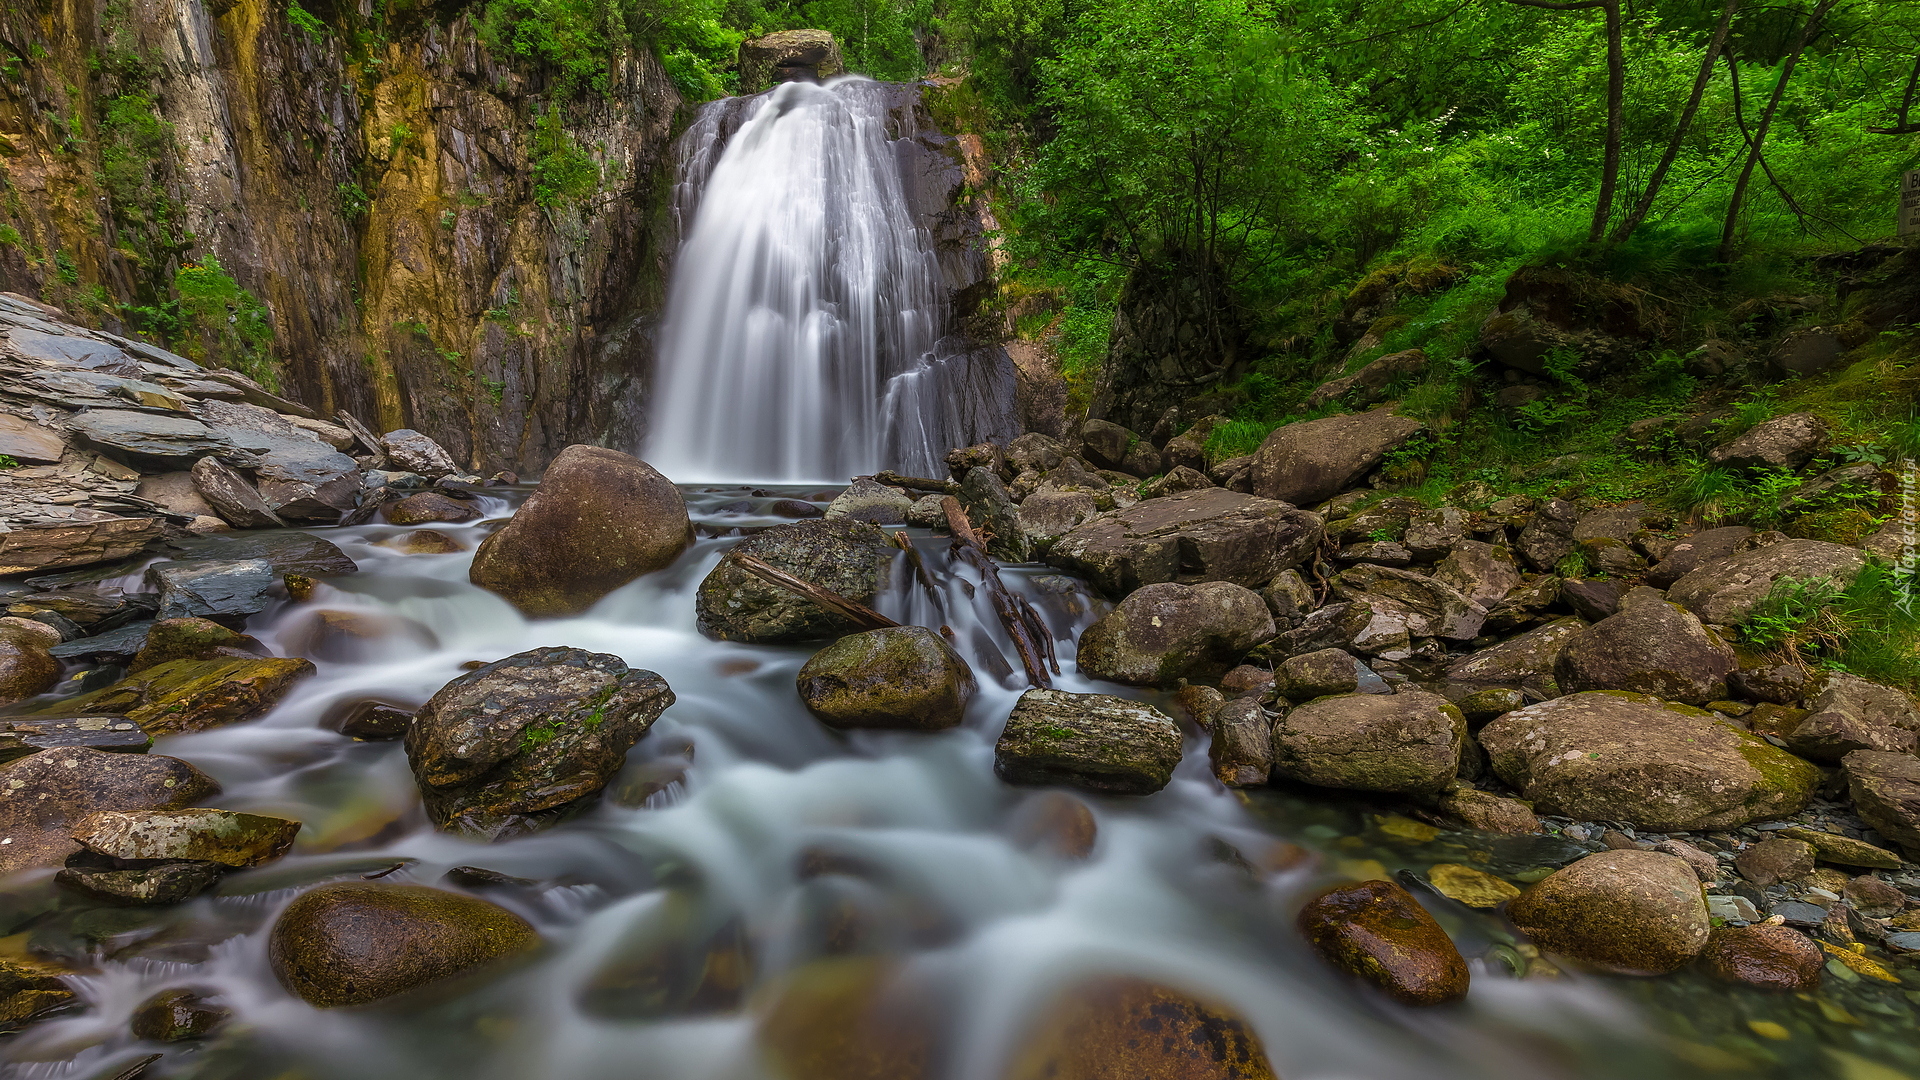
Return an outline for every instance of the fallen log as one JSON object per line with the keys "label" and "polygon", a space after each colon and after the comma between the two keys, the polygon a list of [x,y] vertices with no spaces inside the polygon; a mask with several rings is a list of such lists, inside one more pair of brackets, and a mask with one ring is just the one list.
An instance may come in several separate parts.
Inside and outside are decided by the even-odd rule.
{"label": "fallen log", "polygon": [[905,553],[916,580],[927,595],[935,610],[943,620],[946,616],[946,608],[943,595],[931,577],[920,554],[905,531],[896,531],[891,534],[892,543]]}
{"label": "fallen log", "polygon": [[883,470],[872,477],[876,482],[884,485],[940,494],[950,494],[959,488],[953,481],[907,476],[888,470]]}
{"label": "fallen log", "polygon": [[737,551],[734,559],[740,568],[771,584],[806,598],[823,607],[841,614],[864,630],[897,627],[901,624],[865,605],[789,574],[752,555]]}

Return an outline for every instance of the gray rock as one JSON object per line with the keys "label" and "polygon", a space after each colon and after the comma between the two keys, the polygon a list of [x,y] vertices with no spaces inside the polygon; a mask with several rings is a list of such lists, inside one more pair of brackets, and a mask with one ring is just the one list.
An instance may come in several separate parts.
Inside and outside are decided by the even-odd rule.
{"label": "gray rock", "polygon": [[1808,462],[1826,439],[1827,429],[1816,417],[1806,413],[1795,413],[1766,420],[1727,443],[1709,451],[1708,458],[1713,464],[1738,468],[1798,469]]}
{"label": "gray rock", "polygon": [[1859,750],[1847,754],[1843,760],[1850,796],[1861,819],[1902,849],[1909,860],[1920,859],[1920,759],[1909,753],[1893,753]]}
{"label": "gray rock", "polygon": [[1056,542],[1048,556],[1048,563],[1088,577],[1102,593],[1120,597],[1142,586],[1162,582],[1228,581],[1250,589],[1266,586],[1280,571],[1300,564],[1318,548],[1323,526],[1320,517],[1279,502],[1214,487],[1154,499],[1096,518],[1068,532]]}
{"label": "gray rock", "polygon": [[1547,502],[1537,509],[1515,541],[1515,552],[1537,571],[1549,572],[1578,545],[1572,534],[1580,516],[1577,507],[1567,501],[1555,499]]}
{"label": "gray rock", "polygon": [[1411,571],[1362,563],[1338,574],[1333,581],[1333,593],[1344,601],[1368,604],[1375,615],[1398,617],[1413,637],[1435,637],[1463,641],[1477,637],[1485,620],[1485,609],[1446,583]]}
{"label": "gray rock", "polygon": [[859,477],[830,503],[824,515],[829,518],[848,518],[877,525],[898,525],[907,523],[912,500],[903,490],[881,484],[868,477]]}
{"label": "gray rock", "polygon": [[1325,501],[1356,485],[1388,454],[1425,428],[1420,421],[1396,415],[1390,405],[1364,413],[1288,424],[1271,433],[1254,456],[1252,483],[1254,492],[1263,497],[1300,505],[1312,505]]}
{"label": "gray rock", "polygon": [[411,429],[399,429],[380,436],[381,447],[394,467],[400,470],[416,473],[431,480],[460,470],[446,450],[428,436]]}
{"label": "gray rock", "polygon": [[1562,579],[1560,586],[1560,601],[1573,610],[1576,615],[1591,622],[1597,622],[1617,614],[1627,589],[1621,581],[1612,580]]}
{"label": "gray rock", "polygon": [[1111,681],[1140,686],[1170,686],[1180,679],[1213,681],[1237,664],[1250,649],[1272,638],[1276,627],[1262,598],[1250,590],[1228,582],[1205,582],[1191,587],[1166,581],[1136,590],[1082,634],[1078,647],[1078,662],[1082,672]]}
{"label": "gray rock", "polygon": [[1463,714],[1441,696],[1407,689],[1394,695],[1354,694],[1322,698],[1294,708],[1277,722],[1273,731],[1274,775],[1317,786],[1433,798],[1445,791],[1458,769],[1467,726]]}
{"label": "gray rock", "polygon": [[1158,498],[1186,491],[1198,490],[1217,486],[1207,476],[1192,468],[1182,465],[1173,468],[1164,475],[1141,486],[1140,495],[1143,500]]}
{"label": "gray rock", "polygon": [[1755,531],[1743,525],[1705,530],[1684,539],[1673,546],[1647,574],[1646,581],[1656,588],[1669,588],[1683,576],[1702,566],[1732,556]]}
{"label": "gray rock", "polygon": [[59,433],[44,425],[36,423],[10,413],[0,412],[0,453],[28,465],[52,464],[59,462],[66,449],[66,443]]}
{"label": "gray rock", "polygon": [[161,755],[100,752],[85,748],[70,748],[28,755],[0,767],[0,789],[13,793],[0,800],[0,835],[13,843],[0,846],[0,875],[34,867],[56,866],[82,849],[71,837],[73,826],[94,812],[113,810],[179,809],[190,806],[219,792],[219,784],[186,762]]}
{"label": "gray rock", "polygon": [[1424,562],[1433,562],[1445,557],[1459,545],[1469,539],[1471,534],[1467,515],[1457,508],[1448,506],[1422,512],[1411,517],[1402,540],[1415,559]]}
{"label": "gray rock", "polygon": [[1010,441],[1005,450],[1007,460],[1016,473],[1030,471],[1047,472],[1057,467],[1071,456],[1065,446],[1057,440],[1038,432],[1029,432]]}
{"label": "gray rock", "polygon": [[1181,757],[1181,735],[1174,720],[1149,705],[1111,696],[1035,689],[1024,692],[1011,714],[995,748],[995,772],[1003,781],[1018,785],[1067,785],[1102,794],[1148,795],[1166,786]]}
{"label": "gray rock", "polygon": [[291,847],[302,823],[291,819],[204,808],[171,810],[104,811],[89,815],[74,826],[73,839],[94,854],[129,863],[155,860],[208,862],[231,868],[253,867],[281,858]]}
{"label": "gray rock", "polygon": [[1567,617],[1534,628],[1512,639],[1470,654],[1452,663],[1447,670],[1448,678],[1458,682],[1487,685],[1522,686],[1544,689],[1554,670],[1562,649],[1587,627],[1579,618]]}
{"label": "gray rock", "polygon": [[251,481],[210,454],[194,463],[190,474],[196,492],[222,519],[239,528],[283,527],[285,523],[259,493]]}
{"label": "gray rock", "polygon": [[1278,626],[1292,627],[1309,614],[1315,608],[1315,592],[1294,568],[1279,572],[1259,593],[1274,615]]}
{"label": "gray rock", "polygon": [[1554,668],[1562,693],[1592,690],[1621,690],[1637,692],[1696,706],[1727,697],[1726,676],[1737,667],[1734,650],[1687,611],[1665,601],[1656,590],[1641,588],[1624,598],[1621,611],[1575,633],[1560,652]]}
{"label": "gray rock", "polygon": [[1824,582],[1836,588],[1845,588],[1865,565],[1865,557],[1855,549],[1815,540],[1790,539],[1747,550],[1702,566],[1681,577],[1669,590],[1669,598],[1694,612],[1704,623],[1734,626],[1745,622],[1756,604],[1766,598],[1780,580],[1787,579],[1802,583]]}
{"label": "gray rock", "polygon": [[268,533],[215,536],[170,541],[169,548],[183,559],[225,561],[263,559],[271,563],[276,573],[322,577],[356,572],[358,566],[334,544],[320,537],[301,532],[272,532]]}
{"label": "gray rock", "polygon": [[1429,361],[1424,350],[1416,348],[1379,357],[1351,374],[1323,383],[1308,396],[1306,407],[1310,409],[1335,400],[1343,400],[1355,407],[1372,404],[1382,399],[1386,388],[1399,379],[1420,373],[1427,368]]}
{"label": "gray rock", "polygon": [[1210,760],[1215,777],[1226,787],[1258,786],[1267,783],[1272,763],[1271,721],[1257,699],[1249,697],[1229,701],[1216,713],[1211,727]]}
{"label": "gray rock", "polygon": [[1656,832],[1730,828],[1750,821],[1790,815],[1806,805],[1819,781],[1817,769],[1755,736],[1683,706],[1668,706],[1643,695],[1610,691],[1580,693],[1535,704],[1499,717],[1478,734],[1499,776],[1542,810],[1583,820],[1625,821]]}
{"label": "gray rock", "polygon": [[1009,562],[1026,562],[1031,554],[1025,534],[1020,525],[1019,510],[998,475],[990,469],[975,467],[966,472],[956,496],[969,521],[976,529],[985,531],[988,552],[994,557]]}
{"label": "gray rock", "polygon": [[438,828],[495,839],[535,831],[565,819],[613,778],[631,748],[675,699],[665,680],[653,672],[630,668],[616,656],[568,648],[541,648],[519,653],[450,681],[423,706],[406,732],[405,749],[429,816]]}
{"label": "gray rock", "polygon": [[[254,471],[261,497],[281,518],[332,521],[353,508],[360,483],[356,461],[269,409],[245,403],[210,401],[200,405],[198,416],[235,448],[248,452],[245,464]],[[230,452],[228,460],[237,460]]]}
{"label": "gray rock", "polygon": [[871,605],[886,582],[887,571],[898,552],[878,527],[850,520],[815,519],[771,528],[748,538],[728,552],[700,586],[696,598],[696,613],[702,632],[721,639],[765,644],[794,642],[836,637],[861,629],[848,618],[740,569],[738,556],[749,553],[783,571],[851,600]]}
{"label": "gray rock", "polygon": [[1079,491],[1061,491],[1042,489],[1028,496],[1018,509],[1018,525],[1033,553],[1043,558],[1060,538],[1099,514],[1098,503],[1093,495]]}
{"label": "gray rock", "polygon": [[[914,527],[945,530],[947,523],[943,503],[944,496],[937,494],[927,494],[915,500],[909,507],[907,515],[907,523]],[[816,513],[783,515],[802,518],[820,516]]]}
{"label": "gray rock", "polygon": [[1276,642],[1276,649],[1288,657],[1333,648],[1355,650],[1355,640],[1367,637],[1374,620],[1372,609],[1363,603],[1335,603],[1314,611],[1303,619],[1295,628],[1280,635]]}
{"label": "gray rock", "polygon": [[1549,575],[1542,575],[1532,582],[1517,587],[1489,609],[1482,631],[1494,633],[1508,632],[1538,621],[1548,616],[1550,608],[1558,602],[1562,579]]}
{"label": "gray rock", "polygon": [[167,471],[188,468],[203,455],[232,449],[230,444],[211,427],[189,416],[113,409],[92,409],[70,417],[68,424],[76,438],[87,447],[138,468],[154,471]]}
{"label": "gray rock", "polygon": [[8,333],[8,342],[16,352],[28,358],[54,364],[71,364],[85,367],[115,363],[131,363],[130,359],[120,348],[106,342],[84,337],[52,334],[25,328],[13,328]]}
{"label": "gray rock", "polygon": [[1138,477],[1150,476],[1161,472],[1161,454],[1152,444],[1128,429],[1106,421],[1090,419],[1083,424],[1081,434],[1084,457],[1097,468],[1114,470]]}
{"label": "gray rock", "polygon": [[170,619],[190,617],[239,618],[264,610],[268,602],[267,590],[274,584],[275,569],[272,563],[263,559],[247,559],[228,562],[159,563],[146,570],[146,581],[160,592],[158,619]]}

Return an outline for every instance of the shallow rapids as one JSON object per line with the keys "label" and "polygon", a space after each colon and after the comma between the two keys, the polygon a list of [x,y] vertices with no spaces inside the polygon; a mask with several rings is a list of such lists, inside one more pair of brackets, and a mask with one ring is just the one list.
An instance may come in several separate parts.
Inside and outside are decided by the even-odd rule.
{"label": "shallow rapids", "polygon": [[[85,977],[85,1011],[35,1026],[7,1046],[5,1076],[40,1079],[102,1076],[164,1048],[155,1076],[503,1080],[753,1080],[770,1074],[760,1027],[781,986],[802,987],[829,957],[862,957],[937,1003],[929,1078],[997,1080],[1055,994],[1094,974],[1138,975],[1224,1005],[1246,1019],[1284,1080],[1378,1080],[1648,1076],[1664,1073],[1656,1039],[1603,984],[1574,977],[1518,981],[1503,968],[1485,924],[1441,911],[1475,970],[1466,1004],[1421,1014],[1389,1005],[1332,975],[1308,954],[1291,927],[1292,898],[1330,878],[1342,856],[1367,857],[1358,841],[1334,844],[1321,868],[1262,875],[1220,851],[1258,852],[1276,830],[1315,842],[1283,806],[1256,813],[1210,779],[1204,736],[1190,731],[1184,761],[1168,789],[1148,798],[1086,798],[1098,817],[1098,845],[1087,861],[1062,860],[1018,841],[1016,818],[1038,795],[995,779],[991,747],[1024,682],[1013,652],[941,538],[919,537],[945,616],[899,561],[882,609],[900,620],[949,624],[981,683],[965,726],[946,733],[833,733],[808,716],[795,694],[794,675],[811,650],[711,642],[694,629],[693,591],[741,528],[780,522],[757,512],[777,497],[825,492],[688,489],[702,537],[674,567],[615,592],[582,618],[533,622],[465,580],[471,554],[402,555],[389,544],[406,530],[389,526],[318,530],[361,564],[362,573],[327,580],[309,605],[286,604],[255,617],[248,631],[283,652],[318,608],[388,617],[393,632],[355,654],[316,660],[319,671],[263,720],[156,743],[215,776],[226,789],[215,806],[296,817],[306,824],[294,854],[178,908],[114,913],[125,929],[94,927],[96,972]],[[334,705],[367,695],[415,707],[472,662],[558,644],[611,653],[666,676],[678,699],[630,755],[626,769],[592,811],[545,833],[488,846],[437,834],[427,826],[399,743],[357,743],[319,726]],[[534,922],[548,946],[516,967],[360,1010],[318,1011],[284,991],[269,971],[265,928],[301,886],[392,870],[383,880],[436,884],[457,864],[541,881],[484,893]],[[129,1011],[156,990],[207,986],[237,1015],[226,1035],[207,1044],[137,1044],[127,1032]],[[1120,692],[1074,673],[1073,638],[1102,610],[1077,581],[1032,568],[1009,568],[1004,577],[1042,612],[1054,635],[1066,690]],[[489,521],[435,528],[470,549],[511,510],[508,500],[489,500]],[[742,967],[738,997],[702,997],[722,953]],[[45,875],[15,885],[6,902],[27,903],[50,889]]]}

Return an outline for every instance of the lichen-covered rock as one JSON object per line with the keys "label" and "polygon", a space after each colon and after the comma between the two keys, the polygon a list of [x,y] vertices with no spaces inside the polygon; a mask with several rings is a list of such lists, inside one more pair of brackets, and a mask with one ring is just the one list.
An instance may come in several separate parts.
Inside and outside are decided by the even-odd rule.
{"label": "lichen-covered rock", "polygon": [[1520,571],[1505,548],[1474,540],[1461,540],[1454,543],[1435,568],[1432,577],[1437,581],[1450,586],[1471,601],[1490,609],[1523,583]]}
{"label": "lichen-covered rock", "polygon": [[1376,616],[1392,616],[1402,621],[1413,637],[1436,637],[1463,642],[1478,637],[1486,615],[1484,608],[1441,580],[1411,571],[1364,563],[1341,572],[1333,581],[1333,592],[1344,601],[1367,604]]}
{"label": "lichen-covered rock", "polygon": [[1281,571],[1301,563],[1318,548],[1323,530],[1320,517],[1283,503],[1219,488],[1210,488],[1151,499],[1113,513],[1101,515],[1070,531],[1056,542],[1048,556],[1048,563],[1087,577],[1104,594],[1117,598],[1146,585],[1164,582],[1228,581],[1253,590],[1267,585]]}
{"label": "lichen-covered rock", "polygon": [[1174,467],[1165,474],[1140,486],[1140,495],[1143,500],[1162,497],[1186,491],[1198,490],[1215,487],[1213,481],[1195,469],[1183,465]]}
{"label": "lichen-covered rock", "polygon": [[1135,591],[1083,633],[1078,644],[1077,659],[1082,672],[1110,681],[1139,686],[1171,686],[1178,678],[1212,682],[1237,664],[1250,649],[1274,637],[1273,616],[1256,592],[1228,582],[1214,581],[1188,586],[1169,582],[1150,585]]}
{"label": "lichen-covered rock", "polygon": [[1322,698],[1294,708],[1277,722],[1273,731],[1274,775],[1317,786],[1433,798],[1455,778],[1466,733],[1465,717],[1442,697],[1422,691],[1405,690],[1392,695],[1352,694]]}
{"label": "lichen-covered rock", "polygon": [[917,625],[877,629],[844,637],[815,654],[801,669],[796,680],[801,699],[813,715],[831,727],[935,731],[959,725],[976,685],[969,665],[937,634]]}
{"label": "lichen-covered rock", "polygon": [[1319,955],[1335,968],[1365,979],[1404,1004],[1425,1006],[1447,1003],[1466,996],[1471,976],[1464,960],[1441,926],[1399,885],[1389,881],[1372,880],[1332,888],[1309,901],[1298,916],[1298,928]]}
{"label": "lichen-covered rock", "polygon": [[1262,497],[1307,506],[1323,502],[1358,484],[1385,456],[1424,429],[1420,421],[1397,415],[1391,405],[1361,413],[1288,424],[1272,431],[1254,456],[1252,490]]}
{"label": "lichen-covered rock", "polygon": [[1478,734],[1499,776],[1542,810],[1583,820],[1626,821],[1657,832],[1731,828],[1758,819],[1789,815],[1804,807],[1819,782],[1818,769],[1756,737],[1700,712],[1627,692],[1584,692],[1535,704],[1497,718]]}
{"label": "lichen-covered rock", "polygon": [[1805,828],[1795,827],[1778,831],[1777,835],[1806,842],[1814,847],[1817,861],[1842,866],[1860,868],[1899,869],[1902,861],[1894,853],[1863,841],[1842,835]]}
{"label": "lichen-covered rock", "polygon": [[[1263,1047],[1248,1025],[1229,1011],[1175,989],[1136,978],[1108,976],[1090,980],[1067,989],[1035,1015],[1004,1076],[1004,1080],[1113,1080],[1136,1077],[1151,1080],[1276,1080]],[[908,1074],[895,1074],[888,1080],[907,1080]]]}
{"label": "lichen-covered rock", "polygon": [[1579,544],[1572,535],[1581,515],[1575,505],[1564,500],[1554,499],[1543,503],[1531,516],[1515,540],[1514,551],[1535,570],[1548,573]]}
{"label": "lichen-covered rock", "polygon": [[1698,955],[1707,942],[1710,924],[1699,882],[1688,864],[1672,855],[1640,850],[1617,850],[1586,856],[1540,880],[1508,906],[1508,917],[1542,949],[1563,954],[1610,971],[1631,974],[1660,974],[1682,967]]}
{"label": "lichen-covered rock", "polygon": [[872,604],[885,583],[887,570],[898,553],[878,527],[857,521],[815,519],[771,528],[747,538],[728,552],[700,585],[695,601],[700,630],[715,638],[762,644],[788,643],[836,637],[861,629],[848,618],[741,569],[739,557],[750,554],[787,573],[858,603]]}
{"label": "lichen-covered rock", "polygon": [[1708,458],[1712,464],[1735,468],[1797,469],[1806,464],[1824,441],[1827,433],[1825,426],[1819,419],[1808,413],[1794,413],[1765,420],[1728,442],[1709,451]]}
{"label": "lichen-covered rock", "polygon": [[405,736],[405,748],[428,814],[438,828],[494,838],[534,831],[557,823],[606,786],[624,762],[625,755],[675,699],[665,680],[651,671],[630,668],[616,656],[569,648],[539,648],[516,654],[459,677],[443,687],[417,713]]}
{"label": "lichen-covered rock", "polygon": [[1257,698],[1247,697],[1228,702],[1214,714],[1211,726],[1210,761],[1216,778],[1227,787],[1257,786],[1267,783],[1271,769],[1271,722]]}
{"label": "lichen-covered rock", "polygon": [[1081,431],[1084,455],[1095,468],[1112,470],[1138,477],[1152,476],[1160,472],[1162,467],[1162,455],[1154,445],[1128,429],[1104,420],[1090,419],[1083,424]]}
{"label": "lichen-covered rock", "polygon": [[230,657],[207,660],[177,660],[157,665],[100,690],[75,697],[60,699],[34,710],[34,715],[98,715],[125,716],[153,736],[190,733],[247,721],[269,712],[299,681],[315,673],[315,666],[305,659]]}
{"label": "lichen-covered rock", "polygon": [[823,81],[846,71],[839,44],[830,32],[816,28],[780,31],[742,42],[739,52],[740,90],[741,94],[755,94],[779,83],[798,80]]}
{"label": "lichen-covered rock", "polygon": [[1920,759],[1911,754],[1862,751],[1848,753],[1843,760],[1850,796],[1860,817],[1882,835],[1900,847],[1910,859],[1920,859]]}
{"label": "lichen-covered rock", "polygon": [[457,472],[459,468],[448,452],[430,437],[411,429],[397,429],[380,437],[380,449],[384,451],[393,468],[417,474],[431,480]]}
{"label": "lichen-covered rock", "polygon": [[1754,535],[1754,530],[1745,526],[1728,526],[1695,533],[1675,543],[1646,575],[1647,584],[1657,588],[1668,589],[1682,577],[1706,564],[1732,556],[1748,538]]}
{"label": "lichen-covered rock", "polygon": [[1073,693],[1034,688],[1021,695],[995,746],[995,773],[1004,781],[1018,785],[1064,784],[1103,794],[1146,795],[1165,787],[1181,757],[1181,735],[1174,720],[1149,705],[1106,695]]}
{"label": "lichen-covered rock", "polygon": [[1448,679],[1463,683],[1544,689],[1566,645],[1585,629],[1586,624],[1574,617],[1567,617],[1544,624],[1499,644],[1471,653],[1452,663],[1447,670]]}
{"label": "lichen-covered rock", "polygon": [[539,487],[503,528],[489,536],[477,549],[469,576],[473,583],[505,598],[526,614],[545,618],[580,615],[605,595],[643,575],[669,567],[692,542],[692,527],[682,498],[672,482],[641,460],[609,449],[577,445],[564,448],[545,472]]}
{"label": "lichen-covered rock", "polygon": [[280,858],[290,849],[302,824],[296,820],[215,809],[193,808],[178,810],[104,811],[89,815],[74,826],[73,839],[93,853],[122,861],[172,860],[208,862],[235,868],[253,867]]}
{"label": "lichen-covered rock", "polygon": [[997,474],[986,468],[973,468],[967,472],[960,485],[956,497],[971,524],[985,535],[988,552],[995,558],[1010,562],[1025,562],[1032,556],[1025,533],[1020,525],[1019,509]]}
{"label": "lichen-covered rock", "polygon": [[225,868],[216,863],[200,861],[173,861],[122,869],[94,866],[70,866],[60,870],[54,879],[58,885],[98,902],[119,906],[154,906],[180,903],[205,893],[219,883]]}
{"label": "lichen-covered rock", "polygon": [[405,526],[433,523],[455,523],[473,520],[480,516],[480,511],[469,502],[430,491],[423,491],[408,496],[384,508],[384,514],[389,524]]}
{"label": "lichen-covered rock", "polygon": [[1628,690],[1696,706],[1726,698],[1726,676],[1737,667],[1733,648],[1703,626],[1693,614],[1665,601],[1654,589],[1637,589],[1623,598],[1621,610],[1575,633],[1560,651],[1554,668],[1561,691],[1569,693],[1591,690]]}
{"label": "lichen-covered rock", "polygon": [[1289,657],[1275,668],[1275,686],[1281,694],[1296,702],[1327,696],[1354,693],[1359,686],[1359,661],[1344,650],[1331,648]]}
{"label": "lichen-covered rock", "polygon": [[1816,540],[1790,539],[1738,552],[1726,558],[1703,565],[1677,580],[1668,591],[1670,599],[1689,609],[1707,624],[1735,625],[1744,624],[1756,604],[1767,597],[1781,580],[1846,588],[1865,565],[1866,557],[1855,549]]}
{"label": "lichen-covered rock", "polygon": [[103,811],[167,810],[188,807],[219,792],[219,784],[183,760],[158,755],[111,753],[82,748],[67,748],[32,754],[0,766],[0,838],[10,842],[0,845],[0,876],[38,866],[55,866],[82,849],[71,837],[75,826],[90,814]]}
{"label": "lichen-covered rock", "polygon": [[876,525],[898,525],[907,523],[909,511],[913,500],[901,489],[881,484],[869,477],[859,477],[829,503],[824,516],[831,518],[847,518]]}
{"label": "lichen-covered rock", "polygon": [[1094,495],[1079,491],[1058,491],[1041,489],[1028,496],[1018,507],[1017,523],[1032,553],[1043,558],[1058,539],[1096,516],[1100,511]]}
{"label": "lichen-covered rock", "polygon": [[1717,926],[1711,932],[1699,959],[1710,973],[1726,981],[1743,983],[1760,989],[1782,991],[1811,991],[1820,985],[1827,956],[1814,941],[1799,931],[1780,925]]}
{"label": "lichen-covered rock", "polygon": [[269,957],[276,975],[287,989],[312,1005],[324,1008],[363,1004],[407,991],[536,947],[541,939],[525,919],[489,901],[423,886],[354,881],[322,885],[297,898],[283,910],[270,931]]}

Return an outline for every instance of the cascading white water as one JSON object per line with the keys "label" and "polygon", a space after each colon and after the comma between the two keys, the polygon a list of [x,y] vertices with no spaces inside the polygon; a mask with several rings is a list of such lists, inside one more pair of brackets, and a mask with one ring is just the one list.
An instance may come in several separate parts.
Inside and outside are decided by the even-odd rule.
{"label": "cascading white water", "polygon": [[[1010,410],[1010,400],[982,402],[980,365],[994,362],[948,332],[948,293],[930,235],[917,216],[897,141],[888,132],[891,105],[886,85],[850,76],[824,85],[790,82],[755,98],[730,99],[707,106],[682,140],[676,207],[685,236],[673,274],[659,351],[646,459],[677,481],[838,482],[885,467],[929,475],[947,450],[1002,431],[979,430]],[[987,389],[984,396],[1006,398],[1011,385]]]}

